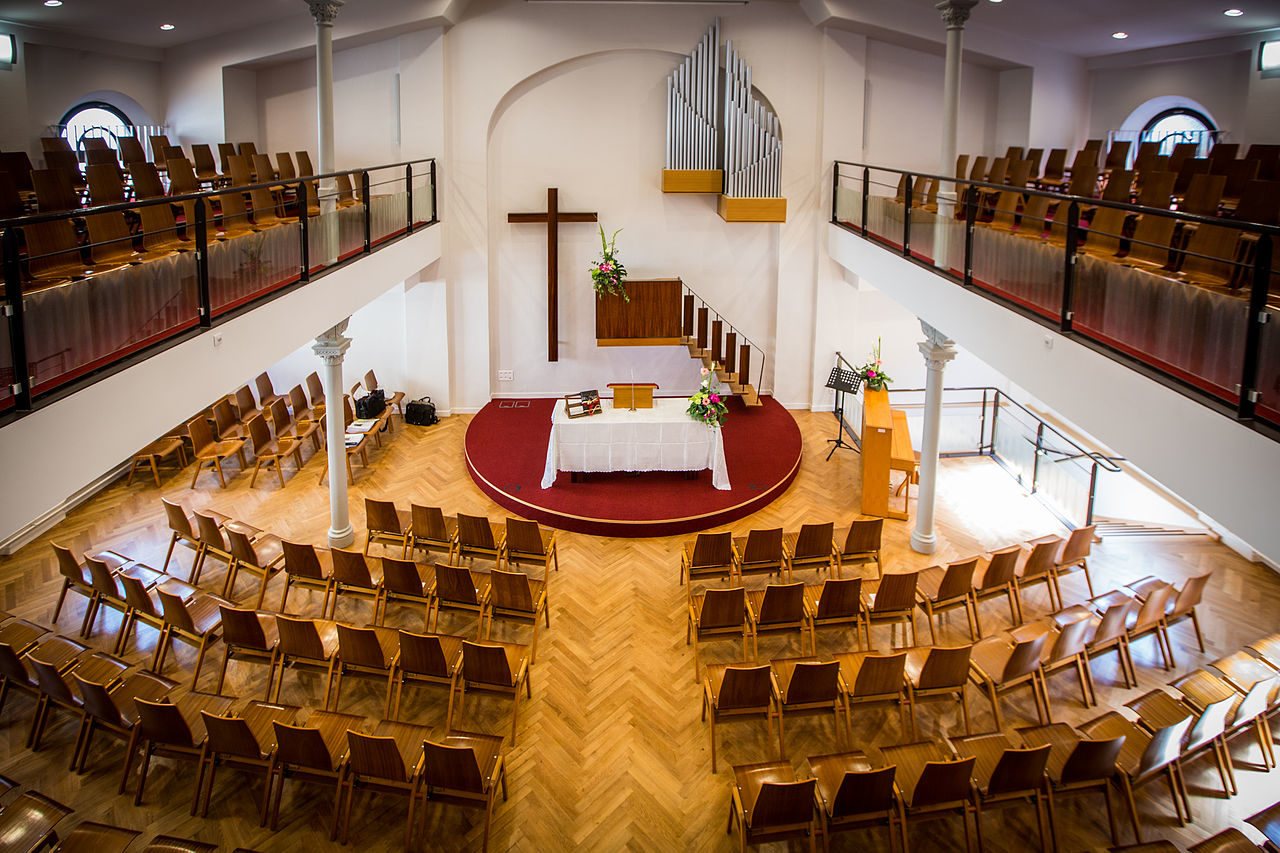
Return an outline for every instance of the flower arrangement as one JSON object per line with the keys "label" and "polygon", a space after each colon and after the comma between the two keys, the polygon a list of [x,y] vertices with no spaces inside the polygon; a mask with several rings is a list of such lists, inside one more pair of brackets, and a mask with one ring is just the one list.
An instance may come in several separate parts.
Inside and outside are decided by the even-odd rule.
{"label": "flower arrangement", "polygon": [[616,258],[616,250],[615,246],[616,236],[623,229],[618,229],[608,241],[606,239],[601,225],[600,232],[602,244],[602,258],[592,263],[590,270],[594,288],[599,299],[608,294],[617,294],[622,296],[626,302],[630,301],[625,286],[627,272],[625,268]]}
{"label": "flower arrangement", "polygon": [[865,386],[871,390],[884,390],[892,380],[882,369],[881,356],[881,342],[879,337],[869,361],[855,370],[856,375],[860,377]]}
{"label": "flower arrangement", "polygon": [[710,369],[703,367],[701,371],[702,378],[699,390],[689,398],[689,404],[687,410],[688,415],[696,421],[703,423],[709,426],[722,426],[727,417],[727,407],[718,389],[718,381],[713,389],[715,377]]}

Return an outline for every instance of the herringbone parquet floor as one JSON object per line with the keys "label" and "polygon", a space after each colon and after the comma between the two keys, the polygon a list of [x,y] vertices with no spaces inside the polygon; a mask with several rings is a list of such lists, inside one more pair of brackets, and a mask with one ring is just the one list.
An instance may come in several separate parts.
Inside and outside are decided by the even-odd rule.
{"label": "herringbone parquet floor", "polygon": [[[679,537],[629,541],[560,533],[560,572],[550,577],[551,628],[540,636],[538,662],[532,669],[533,699],[521,706],[519,745],[507,751],[510,799],[496,808],[491,843],[493,850],[729,850],[738,843],[725,833],[731,765],[773,758],[773,748],[759,720],[720,725],[719,774],[711,774],[706,724],[699,722],[700,695],[685,634],[686,590],[677,584]],[[88,774],[66,773],[76,726],[66,715],[56,717],[38,754],[23,748],[32,701],[15,693],[0,714],[0,770],[101,821],[267,851],[334,849],[327,838],[330,792],[294,785],[285,792],[278,834],[256,826],[260,782],[228,772],[220,774],[208,819],[187,816],[193,777],[189,766],[156,759],[142,807],[114,793],[123,749],[109,738],[96,740]],[[206,473],[194,491],[187,488],[191,472],[169,472],[158,490],[147,480],[114,483],[14,557],[0,559],[0,607],[48,625],[60,583],[49,542],[57,540],[78,549],[109,547],[158,567],[169,539],[159,497],[218,510],[288,538],[322,544],[328,525],[327,492],[317,484],[322,460],[313,458],[281,488],[270,476],[248,489],[248,475],[236,473],[225,491]],[[1099,591],[1153,572],[1178,582],[1209,567],[1217,572],[1201,611],[1209,650],[1200,654],[1189,626],[1174,627],[1177,673],[1165,673],[1150,639],[1135,645],[1141,687],[1125,691],[1109,658],[1094,665],[1103,706],[1123,702],[1280,627],[1280,578],[1205,537],[1111,538],[1096,547],[1092,566]],[[886,566],[920,568],[1063,529],[989,460],[945,462],[940,481],[939,552],[929,559],[908,549],[909,523],[886,524]],[[431,428],[398,427],[351,488],[352,523],[362,532],[364,496],[440,505],[450,512],[503,515],[467,478],[460,448],[468,417],[456,415]],[[789,491],[771,506],[733,526],[734,532],[825,519],[848,524],[857,503],[859,456],[845,451],[824,463],[831,415],[796,413],[806,442],[802,470]],[[1261,771],[1256,746],[1234,743],[1242,795],[1222,798],[1211,762],[1199,759],[1187,768],[1196,822],[1179,830],[1161,785],[1138,793],[1148,833],[1188,844],[1235,823],[1276,798],[1277,776]],[[352,848],[399,849],[404,802],[362,792],[352,813]],[[427,850],[477,850],[481,843],[482,815],[432,804],[428,811]],[[1081,850],[1108,843],[1102,804],[1086,799],[1061,804],[1062,849]],[[788,757],[799,768],[807,756],[848,748],[826,717],[803,717],[787,724]],[[984,821],[989,849],[1015,851],[1034,847],[1034,816],[1028,807],[989,814]],[[498,734],[509,731],[509,703],[497,697],[467,697],[455,725]],[[865,749],[905,740],[894,713],[855,714],[854,745]],[[915,850],[956,850],[964,844],[955,820],[912,826]],[[406,719],[443,729],[445,704],[443,690],[406,693]],[[1080,723],[1104,710],[1083,708],[1069,676],[1050,683],[1056,719]],[[379,716],[382,693],[370,682],[354,681],[344,693],[342,710]],[[262,667],[232,663],[226,692],[249,698],[262,695]],[[963,732],[959,714],[935,705],[921,711],[921,737]],[[319,677],[289,675],[281,701],[316,707]],[[1031,724],[1035,714],[1029,695],[1014,692],[1003,707],[1010,726]],[[836,836],[834,849],[888,849],[882,831]],[[797,640],[767,637],[760,640],[761,659],[800,654]],[[731,641],[703,645],[703,662],[730,662],[741,652]],[[71,595],[57,628],[73,634],[83,613],[83,599]],[[975,732],[994,724],[987,700],[970,689]],[[144,627],[126,657],[132,662],[148,661],[155,634]],[[819,638],[820,653],[852,649],[852,636],[824,632]],[[475,620],[445,613],[440,629],[474,636]],[[290,609],[317,616],[318,594],[291,594]],[[393,607],[390,622],[420,630],[421,613]],[[368,603],[343,601],[338,618],[367,620]],[[90,642],[108,650],[117,623],[105,619]],[[494,637],[527,642],[527,628],[499,624]],[[214,689],[219,646],[201,676],[200,689]],[[963,621],[956,619],[939,636],[941,642],[965,640]],[[1038,588],[1028,598],[1029,616],[1046,613],[1049,604]],[[998,603],[983,608],[987,623],[1003,624],[1008,612]],[[1065,583],[1068,601],[1086,596],[1078,574]],[[176,660],[190,668],[195,654],[179,645]],[[201,584],[216,590],[222,576],[209,570]],[[268,591],[268,606],[279,600],[280,579]],[[887,629],[877,628],[876,645],[888,643]],[[182,553],[180,575],[189,565],[189,553]],[[180,678],[172,656],[167,674]]]}

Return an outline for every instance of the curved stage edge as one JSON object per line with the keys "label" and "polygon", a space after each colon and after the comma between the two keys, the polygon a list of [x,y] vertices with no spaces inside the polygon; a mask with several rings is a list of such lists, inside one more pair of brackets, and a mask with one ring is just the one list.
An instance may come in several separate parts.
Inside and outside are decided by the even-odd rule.
{"label": "curved stage edge", "polygon": [[554,528],[595,535],[638,538],[682,534],[724,525],[759,510],[783,494],[799,470],[802,452],[801,432],[792,415],[767,395],[760,407],[746,408],[735,397],[729,401],[730,411],[724,429],[725,453],[732,489],[724,492],[712,488],[708,471],[689,481],[680,472],[620,473],[592,474],[589,481],[574,483],[569,473],[561,471],[551,489],[540,489],[553,408],[561,399],[493,399],[471,420],[464,441],[467,468],[477,486],[494,501],[512,513]]}

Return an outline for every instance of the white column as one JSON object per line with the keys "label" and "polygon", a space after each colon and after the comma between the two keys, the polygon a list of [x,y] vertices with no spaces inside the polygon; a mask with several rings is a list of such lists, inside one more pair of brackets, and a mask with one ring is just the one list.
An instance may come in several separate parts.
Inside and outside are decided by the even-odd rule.
{"label": "white column", "polygon": [[331,547],[346,547],[354,541],[354,533],[349,517],[345,437],[345,427],[342,367],[345,353],[352,341],[344,335],[349,320],[344,320],[318,337],[312,349],[323,361],[325,366],[323,381],[325,393],[327,463],[331,513],[331,525],[327,535]]}
{"label": "white column", "polygon": [[919,471],[919,484],[916,526],[910,538],[911,547],[919,553],[930,554],[936,550],[936,537],[934,531],[934,514],[943,382],[944,366],[957,355],[954,343],[942,333],[922,321],[920,322],[927,339],[918,344],[927,368],[923,432],[921,444]]}
{"label": "white column", "polygon": [[[346,0],[305,0],[316,23],[317,36],[316,51],[318,138],[319,174],[329,173],[335,170],[334,141],[332,32],[334,19]],[[321,213],[321,230],[325,237],[325,263],[333,263],[337,256],[337,231],[335,218],[331,215],[335,207],[336,182],[331,178],[320,180],[318,189]]]}
{"label": "white column", "polygon": [[[958,108],[961,80],[963,27],[978,0],[943,0],[936,5],[946,25],[943,120],[941,134],[941,161],[940,174],[947,175],[953,173],[957,154]],[[950,236],[956,231],[953,215],[957,201],[954,184],[941,184],[939,188],[937,225],[935,231],[935,264],[945,269],[955,266],[949,263]]]}

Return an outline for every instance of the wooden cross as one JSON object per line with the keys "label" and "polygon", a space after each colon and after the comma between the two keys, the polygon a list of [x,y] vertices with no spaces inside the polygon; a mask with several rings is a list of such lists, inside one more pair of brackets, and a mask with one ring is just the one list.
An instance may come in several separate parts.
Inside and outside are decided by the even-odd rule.
{"label": "wooden cross", "polygon": [[597,212],[562,212],[558,210],[558,188],[547,188],[547,212],[529,213],[510,213],[507,220],[511,223],[547,223],[547,257],[548,261],[547,276],[548,322],[548,362],[558,362],[558,223],[563,222],[597,222]]}

